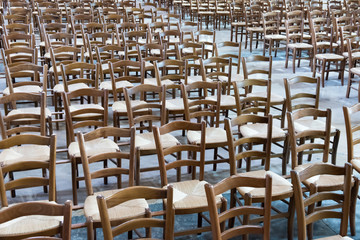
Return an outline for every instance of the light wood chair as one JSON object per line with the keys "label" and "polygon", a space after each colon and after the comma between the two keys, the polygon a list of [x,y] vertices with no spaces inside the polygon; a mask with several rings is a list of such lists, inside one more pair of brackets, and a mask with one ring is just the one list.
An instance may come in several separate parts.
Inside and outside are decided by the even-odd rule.
{"label": "light wood chair", "polygon": [[[320,91],[320,77],[315,78],[303,76],[298,76],[290,79],[284,78],[284,83],[286,95],[286,99],[287,111],[291,113],[301,109],[310,108],[319,109]],[[330,142],[332,145],[330,151],[332,155],[331,163],[336,164],[337,151],[339,142],[340,134],[340,130],[332,126],[331,127],[331,138]],[[310,119],[305,121],[301,126],[295,124],[295,131],[297,131],[304,127],[309,129],[316,130],[324,130],[326,123],[320,119]],[[311,159],[311,155],[309,155],[309,159]]]}
{"label": "light wood chair", "polygon": [[[313,223],[319,220],[327,218],[337,218],[341,219],[340,228],[340,235],[328,237],[326,239],[352,239],[348,237],[343,237],[347,235],[348,219],[350,214],[352,179],[352,166],[347,162],[344,167],[342,167],[331,165],[320,165],[316,164],[309,167],[305,170],[299,171],[291,171],[291,177],[294,188],[294,195],[296,208],[298,228],[298,239],[304,240],[307,239],[313,239],[313,231],[312,227]],[[311,179],[320,175],[330,175],[344,179],[342,181],[342,193],[331,192],[327,191],[322,192],[318,192],[316,184],[313,183]],[[304,198],[302,184],[304,184],[310,188],[310,195]],[[330,208],[340,204],[337,203],[341,202],[340,207],[340,211],[336,211]],[[327,200],[326,207],[319,206],[320,202]]]}
{"label": "light wood chair", "polygon": [[[66,125],[66,140],[69,159],[71,163],[72,168],[73,199],[74,205],[77,205],[77,194],[76,190],[78,186],[78,181],[84,179],[77,175],[78,164],[80,164],[80,154],[78,142],[76,140],[75,135],[76,131],[89,131],[84,127],[93,127],[95,128],[108,126],[108,93],[106,90],[86,89],[81,89],[68,93],[64,93],[62,94],[64,105]],[[99,138],[97,143],[96,141],[89,145],[94,150],[102,151],[102,148],[107,149],[109,144],[107,141],[102,141]],[[119,148],[110,144],[115,152]],[[74,100],[80,101],[80,104],[75,101]],[[81,103],[87,100],[87,103]]]}
{"label": "light wood chair", "polygon": [[[209,209],[212,234],[212,238],[215,240],[232,238],[236,236],[242,236],[250,234],[261,234],[264,240],[270,239],[271,211],[272,181],[271,175],[266,175],[265,178],[260,178],[240,176],[231,176],[214,185],[206,184],[205,188]],[[232,197],[230,200],[230,208],[218,213],[218,210],[216,202],[216,197],[220,194],[229,191],[234,195],[239,187],[265,188],[265,197],[263,206],[243,206],[237,207]],[[264,216],[264,222],[262,226],[248,223],[244,221],[241,226],[232,227],[234,219],[234,217],[240,218],[243,214],[245,218],[252,215],[257,216],[259,215]],[[226,228],[225,223],[228,219],[228,228]]]}
{"label": "light wood chair", "polygon": [[[264,178],[268,173],[272,178],[272,190],[271,201],[282,201],[289,205],[287,211],[281,211],[277,208],[274,213],[270,219],[287,218],[288,222],[287,226],[288,238],[292,240],[293,234],[294,202],[292,198],[293,194],[292,185],[283,177],[270,170],[270,163],[272,136],[272,116],[259,116],[251,114],[243,114],[231,120],[227,119],[225,121],[229,150],[230,172],[231,175],[237,175],[245,177],[253,177]],[[264,203],[266,195],[266,192],[264,188],[245,187],[238,187],[236,192],[232,196],[239,205],[250,205],[253,203]],[[263,130],[261,135],[253,136],[248,134],[246,137],[241,134],[251,130],[253,124],[264,129]],[[265,162],[264,170],[251,171],[251,163],[255,160],[260,160]],[[246,168],[247,172],[243,173],[237,173],[236,166],[236,162],[243,159],[247,162]],[[249,221],[249,223],[263,221],[262,217],[250,220],[245,217],[245,222]],[[285,201],[290,197],[290,202]],[[244,203],[240,202],[243,198]]]}
{"label": "light wood chair", "polygon": [[[139,62],[128,60],[123,60],[113,63],[109,63],[112,90],[114,101],[112,105],[113,115],[113,119],[114,127],[120,127],[120,120],[124,120],[128,119],[127,116],[128,108],[127,110],[126,102],[124,98],[124,88],[131,88],[144,82],[144,76],[145,72],[144,71],[145,65],[144,61]],[[130,71],[135,68],[139,69],[140,74],[138,76],[130,75]],[[132,104],[139,104],[141,100],[136,99],[132,101]],[[115,74],[118,73],[118,76]]]}
{"label": "light wood chair", "polygon": [[[134,180],[135,148],[135,128],[123,129],[111,127],[103,127],[95,130],[84,135],[80,133],[77,134],[80,155],[84,173],[84,178],[88,195],[84,203],[84,213],[86,217],[86,223],[88,231],[88,238],[93,240],[96,228],[100,228],[101,224],[100,213],[96,205],[96,196],[100,195],[107,197],[117,193],[122,186],[122,175],[128,175],[129,186],[133,186]],[[111,213],[110,217],[113,224],[122,223],[129,219],[145,216],[148,205],[145,199],[135,199],[130,202],[118,205]],[[105,178],[105,184],[110,177],[115,177],[117,184],[115,189],[98,192],[94,192],[94,180],[100,178]],[[119,147],[116,142],[109,139],[109,137],[121,138],[124,145],[129,146],[129,150],[124,151],[120,151]],[[104,160],[104,166],[100,169],[91,167]],[[106,163],[108,159],[113,159],[110,166]],[[129,162],[124,165],[129,167],[122,167],[122,162]],[[99,142],[104,146],[99,148]],[[94,146],[99,149],[94,151]]]}
{"label": "light wood chair", "polygon": [[[316,164],[323,165],[329,165],[328,160],[329,154],[331,112],[330,108],[325,111],[316,109],[306,108],[297,111],[293,113],[287,113],[290,142],[291,160],[291,166],[293,170],[300,171],[305,170],[309,167]],[[330,189],[331,191],[343,189],[344,181],[343,176],[334,176],[325,174],[313,179],[310,183],[315,186],[316,191],[326,191]],[[325,118],[326,124],[324,128],[315,130],[303,128],[296,131],[295,128],[296,125],[301,126],[304,122],[310,119],[316,119],[319,118]],[[355,218],[356,200],[358,188],[358,183],[354,183],[351,192],[351,207],[354,211],[350,212],[350,226],[352,233],[355,233]],[[314,154],[320,152],[322,157],[320,162],[312,162],[302,163],[302,155],[309,152]]]}
{"label": "light wood chair", "polygon": [[[0,149],[2,149],[1,156],[1,166],[2,176],[9,175],[9,180],[5,184],[5,179],[1,176],[0,181],[0,186],[2,189],[0,190],[2,207],[8,206],[8,203],[6,195],[6,191],[11,191],[12,198],[16,196],[15,190],[25,188],[39,187],[43,186],[45,192],[48,192],[48,201],[56,201],[55,175],[56,153],[56,138],[55,134],[50,137],[27,134],[21,134],[4,139],[0,143]],[[33,169],[41,169],[43,173],[33,176],[27,176],[26,174],[19,178],[14,177],[14,172],[21,172]],[[47,170],[49,173],[47,176]]]}
{"label": "light wood chair", "polygon": [[280,25],[281,23],[280,12],[276,11],[272,12],[263,13],[262,15],[262,19],[264,39],[263,55],[265,56],[266,49],[270,50],[269,51],[269,56],[273,55],[272,54],[272,51],[275,51],[275,56],[276,58],[278,49],[284,49],[284,46],[280,46],[280,45],[284,45],[287,39],[287,36],[280,33]]}
{"label": "light wood chair", "polygon": [[[154,188],[152,187],[136,186],[123,189],[112,195],[105,198],[105,197],[101,195],[97,196],[98,206],[105,240],[110,240],[114,237],[123,233],[131,231],[140,228],[146,228],[146,236],[144,237],[151,238],[152,236],[150,228],[162,228],[162,239],[170,240],[174,239],[174,209],[172,205],[173,199],[173,189],[171,185],[166,189]],[[117,207],[139,199],[149,200],[156,199],[163,199],[163,211],[156,211],[158,212],[150,211],[148,207],[146,210],[145,216],[134,219],[130,219],[112,228],[112,223],[110,219],[112,213],[112,209]],[[157,218],[151,216],[158,216],[163,214],[163,219],[156,217]],[[118,212],[124,212],[129,211],[126,209],[122,209]]]}
{"label": "light wood chair", "polygon": [[[124,93],[129,123],[130,127],[136,126],[136,128],[140,132],[136,134],[136,165],[135,169],[136,169],[135,175],[136,185],[140,185],[140,176],[141,172],[152,171],[158,171],[159,167],[157,166],[141,167],[141,156],[151,155],[156,154],[157,149],[156,149],[153,132],[153,125],[158,125],[162,126],[165,122],[162,107],[162,94],[164,87],[142,84],[131,88],[125,88]],[[165,136],[164,142],[164,146],[169,147],[177,145],[179,141],[174,137],[169,134]],[[133,100],[140,100],[137,104],[133,104]]]}
{"label": "light wood chair", "polygon": [[[68,199],[64,205],[53,202],[27,202],[15,204],[11,206],[2,208],[0,211],[0,227],[1,231],[0,235],[0,239],[14,239],[25,238],[48,239],[56,239],[71,240],[71,229],[72,203]],[[50,237],[55,235],[59,235],[59,237]]]}
{"label": "light wood chair", "polygon": [[[207,82],[203,81],[193,83],[187,86],[181,84],[182,90],[182,96],[184,101],[185,111],[185,120],[199,122],[203,120],[207,123],[206,140],[206,149],[214,149],[213,160],[207,160],[204,164],[214,164],[213,169],[215,172],[217,163],[228,163],[228,159],[223,157],[218,154],[218,149],[227,146],[226,131],[220,127],[220,114],[221,92],[221,84],[218,82]],[[201,141],[200,136],[196,131],[190,131],[187,136],[189,142],[193,144],[200,144]],[[199,95],[188,96],[191,91],[195,91]]]}
{"label": "light wood chair", "polygon": [[[205,141],[206,129],[205,122],[199,123],[193,123],[186,121],[174,121],[159,128],[155,126],[154,134],[160,169],[161,184],[164,188],[172,181],[171,174],[176,169],[176,181],[171,183],[174,190],[174,196],[173,205],[175,209],[175,215],[194,214],[198,214],[198,222],[197,227],[190,229],[174,232],[175,236],[187,235],[210,231],[210,226],[202,227],[202,218],[206,219],[202,213],[208,211],[208,209],[204,187],[206,183],[204,166],[205,160]],[[191,132],[195,132],[200,135],[200,142],[196,144],[190,142],[186,142],[182,144],[179,143],[166,149],[164,140],[168,134],[175,135],[177,131],[180,136],[182,131],[186,131],[187,135]],[[217,208],[224,208],[225,206],[221,200],[222,195],[217,195],[216,202]],[[191,168],[191,174],[182,174],[181,168]],[[187,176],[191,176],[191,180],[181,180]]]}

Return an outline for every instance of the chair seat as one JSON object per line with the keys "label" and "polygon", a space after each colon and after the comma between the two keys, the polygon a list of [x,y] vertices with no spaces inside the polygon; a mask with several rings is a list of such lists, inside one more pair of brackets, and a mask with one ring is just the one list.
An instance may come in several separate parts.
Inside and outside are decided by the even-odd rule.
{"label": "chair seat", "polygon": [[[317,46],[330,46],[330,42],[317,42],[317,44],[316,42]],[[332,43],[332,47],[337,47],[340,46],[336,43]]]}
{"label": "chair seat", "polygon": [[[69,59],[73,57],[74,56],[74,52],[60,52],[62,53],[55,54],[55,56],[61,54],[62,57],[65,58],[67,57],[65,56],[69,56],[66,58],[70,58]],[[45,52],[44,58],[50,59],[51,58],[50,53],[51,52],[47,52],[46,54]],[[60,69],[59,70],[60,72]]]}
{"label": "chair seat", "polygon": [[[196,76],[188,76],[187,81],[188,85],[189,85],[196,82],[203,81],[202,76],[198,75]],[[205,79],[209,82],[212,82],[212,80],[208,78]],[[181,80],[181,82],[184,82],[184,80]]]}
{"label": "chair seat", "polygon": [[[113,141],[109,139],[105,138],[99,138],[88,141],[85,142],[85,149],[88,156],[92,156],[96,154],[111,152],[115,152],[119,151],[119,146]],[[80,154],[80,150],[78,142],[71,142],[68,148],[68,152],[70,156],[76,157],[76,158],[81,156]]]}
{"label": "chair seat", "polygon": [[234,26],[246,26],[246,22],[232,22],[231,25]]}
{"label": "chair seat", "polygon": [[[271,103],[281,103],[285,101],[285,98],[280,95],[272,93],[271,92],[270,99]],[[247,96],[250,97],[266,97],[266,92],[255,92],[251,93],[248,93]]]}
{"label": "chair seat", "polygon": [[313,47],[312,45],[305,43],[291,43],[293,44],[288,44],[288,48],[292,49],[296,48],[297,49],[312,49]]}
{"label": "chair seat", "polygon": [[[32,85],[26,85],[24,86],[14,87],[13,89],[14,93],[39,93],[43,91],[43,90],[40,86]],[[8,95],[10,94],[10,90],[8,87],[4,89],[3,92],[4,95]]]}
{"label": "chair seat", "polygon": [[[68,86],[69,92],[75,91],[76,90],[90,88],[87,84],[83,83],[76,83],[74,84],[69,84]],[[65,91],[64,89],[64,85],[62,84],[56,84],[53,89],[54,92],[61,93]]]}
{"label": "chair seat", "polygon": [[360,159],[353,159],[352,158],[351,163],[355,169],[359,172],[360,172]]}
{"label": "chair seat", "polygon": [[[155,86],[159,85],[157,83],[157,79],[155,78],[145,78],[144,80],[144,84],[147,84]],[[167,79],[163,80],[161,82],[162,85],[171,85],[176,84],[172,81]]]}
{"label": "chair seat", "polygon": [[[12,237],[18,235],[22,235],[34,233],[58,228],[60,224],[61,224],[63,220],[63,216],[56,216],[34,215],[25,216],[19,217],[8,222],[0,224],[0,238]],[[0,216],[2,211],[8,207],[5,207],[0,210]],[[52,203],[56,202],[49,202]]]}
{"label": "chair seat", "polygon": [[[241,74],[232,74],[231,77],[231,81],[234,82],[240,82],[244,80],[244,76]],[[219,78],[223,77],[224,76],[220,76]]]}
{"label": "chair seat", "polygon": [[[263,123],[256,123],[252,124],[247,124],[240,127],[240,132],[242,135],[243,136],[247,138],[250,137],[254,137],[267,138],[267,124]],[[280,127],[274,126],[272,128],[272,138],[283,138],[286,136],[286,132],[282,129]]]}
{"label": "chair seat", "polygon": [[15,146],[8,149],[3,150],[0,154],[0,165],[8,165],[19,162],[28,161],[39,161],[44,162],[49,161],[50,157],[50,148],[49,146],[39,145],[35,145],[31,144],[29,145]]}
{"label": "chair seat", "polygon": [[[118,101],[114,102],[112,106],[112,110],[118,112],[123,113],[127,113],[126,101]],[[131,100],[131,104],[133,107],[137,106],[141,104],[146,104],[146,102],[141,100]]]}
{"label": "chair seat", "polygon": [[[235,106],[236,105],[236,101],[234,96],[226,95],[221,95],[221,97],[220,106],[225,107]],[[208,100],[212,100],[215,101],[217,100],[217,97],[215,96],[210,96],[205,98]]]}
{"label": "chair seat", "polygon": [[314,56],[318,59],[323,60],[332,60],[337,61],[344,60],[344,56],[336,54],[330,53],[324,53],[322,54],[317,54]]}
{"label": "chair seat", "polygon": [[[135,139],[135,147],[140,149],[141,150],[155,150],[156,148],[153,132],[145,132],[147,133],[136,134]],[[170,134],[164,134],[160,136],[160,140],[162,144],[163,148],[166,148],[178,145],[180,143],[175,137]]]}
{"label": "chair seat", "polygon": [[153,55],[160,55],[161,53],[160,49],[151,49],[150,53]]}
{"label": "chair seat", "polygon": [[[315,119],[307,118],[303,118],[301,119],[295,120],[294,125],[295,131],[298,132],[309,130],[317,130],[324,131],[325,129],[326,123],[323,121],[319,119],[313,120]],[[337,129],[333,126],[331,126],[331,132],[337,131],[335,130]]]}
{"label": "chair seat", "polygon": [[[351,54],[352,58],[360,58],[360,52],[354,52]],[[349,55],[348,52],[343,52],[343,56],[346,58],[348,58]]]}
{"label": "chair seat", "polygon": [[[292,188],[292,184],[284,178],[281,176],[271,171],[259,170],[258,171],[254,171],[242,173],[241,173],[237,175],[253,177],[265,178],[266,174],[268,174],[272,176],[272,197],[274,197],[286,194],[291,194],[293,190]],[[238,187],[237,189],[239,193],[243,196],[246,194],[250,194],[254,198],[264,198],[265,196],[265,188],[242,187],[241,187]]]}
{"label": "chair seat", "polygon": [[179,111],[184,110],[184,107],[183,98],[173,98],[175,99],[170,99],[166,100],[166,107],[168,110],[173,111],[177,110]]}
{"label": "chair seat", "polygon": [[[128,81],[124,80],[125,81],[120,81],[116,82],[116,89],[123,88],[128,88],[133,87],[133,84]],[[105,81],[100,84],[100,89],[112,90],[112,82],[110,81]]]}
{"label": "chair seat", "polygon": [[[147,201],[144,199],[134,199],[125,202],[114,207],[109,209],[108,214],[109,212],[109,220],[120,220],[124,219],[125,220],[130,218],[145,217],[145,209],[149,207]],[[101,195],[107,197],[112,195],[119,191],[117,188],[116,190],[112,190],[97,192],[93,195],[87,197],[84,203],[84,213],[86,217],[92,217],[92,220],[96,222],[100,222],[100,216],[97,203],[96,196]]]}
{"label": "chair seat", "polygon": [[[71,113],[78,110],[85,109],[91,109],[104,110],[104,109],[101,105],[95,104],[71,104],[69,108]],[[83,114],[78,115],[75,117],[93,117],[100,116],[103,114],[99,113],[85,113]]]}
{"label": "chair seat", "polygon": [[[206,144],[216,143],[220,143],[227,142],[227,138],[225,129],[213,127],[208,127],[210,128],[206,128],[206,133],[205,140]],[[188,131],[188,134],[187,134],[189,142],[195,144],[200,144],[201,140],[201,132],[199,131]]]}
{"label": "chair seat", "polygon": [[[15,109],[10,111],[7,116],[12,116],[18,114],[36,114],[40,115],[41,109],[40,107],[27,107],[25,108],[21,108]],[[52,114],[50,110],[51,109],[45,108],[45,117],[51,117],[52,115]],[[26,119],[21,119],[24,120]],[[19,118],[18,120],[20,120]]]}
{"label": "chair seat", "polygon": [[350,71],[350,72],[355,74],[360,75],[360,67],[353,67],[355,68],[351,68]]}
{"label": "chair seat", "polygon": [[[314,184],[316,186],[320,188],[329,187],[336,187],[341,188],[344,184],[344,176],[342,175],[335,175],[323,174],[321,175],[317,175],[307,179],[303,182],[306,186],[310,186],[310,184]],[[320,162],[322,163],[311,163],[303,164],[298,166],[293,170],[300,171],[301,171],[312,165],[317,164],[327,164],[329,163],[324,163]]]}
{"label": "chair seat", "polygon": [[265,39],[271,40],[269,39],[278,40],[286,40],[286,36],[285,35],[275,34],[273,35],[267,35],[266,34]]}
{"label": "chair seat", "polygon": [[[59,66],[56,66],[56,69],[59,74],[61,71],[61,65],[57,65]],[[48,71],[51,73],[55,72],[54,71],[54,66],[51,66]]]}
{"label": "chair seat", "polygon": [[[207,182],[206,181],[192,180],[187,180],[189,181],[184,181],[172,183],[171,184],[173,187],[173,202],[175,209],[190,209],[207,207],[207,200],[204,186]],[[217,195],[216,200],[217,204],[220,204],[221,202],[222,195]]]}
{"label": "chair seat", "polygon": [[263,32],[263,28],[261,27],[249,27],[245,29],[248,31],[257,32]]}

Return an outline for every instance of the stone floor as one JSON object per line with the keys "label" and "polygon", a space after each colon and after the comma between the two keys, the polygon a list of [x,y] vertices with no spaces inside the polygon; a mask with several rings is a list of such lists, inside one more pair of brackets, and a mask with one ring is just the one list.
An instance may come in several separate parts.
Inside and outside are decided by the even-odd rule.
{"label": "stone floor", "polygon": [[[342,110],[342,106],[351,106],[357,102],[357,97],[355,91],[352,91],[350,98],[345,98],[346,86],[341,86],[340,80],[338,80],[336,74],[330,74],[329,80],[325,84],[325,88],[321,88],[320,107],[322,109],[331,108],[332,112],[332,124],[340,130],[341,134],[337,160],[337,165],[343,165],[347,156],[344,120]],[[293,74],[291,68],[286,69],[284,66],[285,55],[282,51],[273,61],[272,88],[273,92],[285,96],[283,81],[284,77],[290,78],[299,75],[311,76],[311,72],[307,61],[303,61],[300,68],[296,68],[296,74]],[[71,185],[70,164],[57,165],[56,177],[57,183],[57,194],[58,202],[61,203],[68,199],[72,199],[71,191]],[[229,175],[228,165],[224,164],[219,166],[219,169],[214,173],[209,166],[206,171],[206,178],[209,182],[214,183]],[[9,196],[10,202],[22,201],[26,200],[37,199],[44,196],[41,189],[36,189],[29,191],[19,191],[17,197],[13,199]],[[284,228],[285,220],[272,221],[272,235],[271,239],[286,239],[286,228]],[[142,185],[160,186],[160,180],[157,172],[140,175]],[[330,233],[337,232],[338,228],[334,228],[333,223],[324,222],[318,229],[321,235]],[[55,131],[58,137],[58,148],[65,148],[65,127],[62,123],[59,130]],[[223,30],[217,33],[216,43],[230,40],[230,30]],[[86,197],[85,183],[81,183],[78,192],[80,204],[84,201]],[[83,228],[81,231],[74,231],[73,239],[86,239],[86,232]],[[277,173],[281,173],[281,168],[280,161],[274,160],[271,165],[271,169]],[[143,164],[157,164],[156,156],[152,156],[142,159]],[[183,239],[211,239],[209,233],[201,236],[195,236],[180,238]],[[95,187],[94,191],[100,191],[106,189],[100,181]],[[82,211],[74,211],[74,216],[81,220]],[[59,152],[57,160],[66,159],[66,154]],[[0,89],[5,89],[5,81],[2,77],[0,80]],[[242,56],[249,56],[250,54],[248,49],[243,49]],[[360,239],[360,226],[357,233],[354,239]],[[180,225],[175,226],[175,229],[184,228],[180,220]],[[360,218],[359,211],[357,211],[357,221],[359,225]],[[254,50],[252,54],[263,54],[258,50]],[[0,66],[0,72],[4,71],[2,63]],[[359,122],[360,118],[353,121]],[[48,104],[52,103],[49,98]],[[347,72],[344,77],[347,79]],[[108,114],[112,117],[112,112]],[[114,186],[110,183],[110,188]]]}

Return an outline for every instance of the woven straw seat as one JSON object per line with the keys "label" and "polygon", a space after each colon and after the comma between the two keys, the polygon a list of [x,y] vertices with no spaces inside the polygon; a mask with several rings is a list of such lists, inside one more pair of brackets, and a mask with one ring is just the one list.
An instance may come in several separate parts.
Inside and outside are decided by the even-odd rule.
{"label": "woven straw seat", "polygon": [[[272,176],[272,197],[276,199],[276,196],[280,196],[286,194],[291,194],[292,192],[292,184],[285,179],[279,175],[271,171],[259,170],[258,171],[254,171],[242,173],[241,173],[237,175],[243,176],[256,177],[265,178],[266,174],[268,174]],[[236,188],[243,197],[245,194],[249,194],[254,198],[264,198],[265,196],[265,190],[266,189],[262,188],[242,187]]]}
{"label": "woven straw seat", "polygon": [[[55,216],[33,215],[23,216],[2,224],[0,224],[0,237],[2,238],[14,236],[22,234],[32,233],[37,232],[54,229],[58,228],[63,220],[63,216]],[[6,209],[9,207],[5,207],[0,210],[0,214]],[[54,201],[49,203],[55,203]],[[11,207],[12,205],[8,206]]]}
{"label": "woven straw seat", "polygon": [[[145,216],[145,209],[148,208],[148,202],[144,199],[135,199],[123,203],[116,206],[110,209],[109,210],[109,215],[110,220],[119,220],[132,218],[141,217]],[[98,192],[93,195],[87,197],[84,203],[84,213],[86,217],[92,217],[93,221],[100,222],[100,217],[97,203],[96,198],[97,194],[106,197],[110,196],[120,190],[109,190],[107,191]]]}
{"label": "woven straw seat", "polygon": [[[128,81],[120,81],[116,82],[116,88],[122,88],[129,87],[133,87],[133,84]],[[112,90],[112,82],[110,81],[103,81],[105,82],[101,82],[100,87],[100,89],[103,89]]]}
{"label": "woven straw seat", "polygon": [[[300,119],[296,120],[294,124],[295,128],[295,131],[298,132],[309,130],[319,131],[318,130],[324,131],[325,129],[326,123],[323,121],[319,119],[313,120],[315,119],[308,119],[304,118],[306,119]],[[336,128],[333,126],[331,126],[331,132],[336,131]]]}
{"label": "woven straw seat", "polygon": [[[96,154],[110,152],[114,152],[119,151],[119,148],[117,144],[113,141],[109,139],[103,138],[99,138],[88,141],[85,142],[85,146],[86,152],[90,155],[88,156],[92,156]],[[71,142],[68,148],[69,155],[72,156],[76,157],[80,157],[80,151],[78,142]]]}
{"label": "woven straw seat", "polygon": [[[68,85],[69,92],[75,91],[80,89],[89,88],[89,86],[84,83],[74,83],[76,84],[72,84]],[[64,89],[64,85],[62,84],[56,84],[53,89],[54,92],[61,93],[65,91]]]}
{"label": "woven straw seat", "polygon": [[[135,147],[137,147],[141,150],[154,150],[156,149],[154,137],[153,132],[145,132],[147,133],[137,134],[135,137]],[[180,144],[178,140],[173,136],[169,134],[164,134],[160,138],[164,148],[166,148]]]}
{"label": "woven straw seat", "polygon": [[[267,124],[263,123],[256,123],[254,124],[247,124],[240,127],[240,130],[241,134],[245,137],[255,137],[266,138],[267,136]],[[284,130],[279,127],[275,126],[273,126],[272,129],[272,138],[282,138],[286,136],[286,134]]]}
{"label": "woven straw seat", "polygon": [[39,145],[23,145],[21,146],[15,146],[8,149],[3,150],[0,154],[0,165],[7,165],[21,161],[49,161],[50,157],[50,150],[49,146]]}
{"label": "woven straw seat", "polygon": [[[114,102],[112,106],[112,110],[117,112],[126,113],[127,111],[126,102],[124,101],[117,101],[115,102]],[[142,104],[146,104],[146,102],[145,101],[137,100],[131,100],[131,102],[132,106],[136,106]]]}
{"label": "woven straw seat", "polygon": [[[226,131],[223,129],[221,128],[211,127],[206,129],[206,133],[205,140],[206,144],[213,143],[217,143],[226,142],[227,140]],[[201,132],[199,131],[189,131],[188,134],[188,139],[190,143],[199,144],[201,140]]]}
{"label": "woven straw seat", "polygon": [[[28,85],[24,86],[14,87],[13,89],[16,94],[16,92],[27,93],[39,93],[43,91],[43,89],[39,86],[31,85]],[[8,87],[4,89],[3,92],[4,95],[9,95],[10,93],[10,91]]]}

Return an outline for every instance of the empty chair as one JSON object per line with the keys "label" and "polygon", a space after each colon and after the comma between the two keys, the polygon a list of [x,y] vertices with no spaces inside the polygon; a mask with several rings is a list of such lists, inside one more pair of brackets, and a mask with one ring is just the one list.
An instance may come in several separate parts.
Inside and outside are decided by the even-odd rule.
{"label": "empty chair", "polygon": [[[97,196],[97,201],[105,240],[111,240],[117,235],[141,228],[146,228],[146,232],[145,236],[140,236],[140,237],[152,238],[152,231],[149,229],[156,228],[162,228],[162,239],[167,240],[174,239],[173,230],[174,232],[174,209],[172,205],[173,199],[173,190],[171,186],[168,186],[167,189],[139,186],[135,186],[124,189],[122,189],[110,196],[105,197],[101,195]],[[159,199],[164,201],[163,206],[164,211],[151,211],[147,208],[145,216],[141,216],[134,219],[128,219],[112,228],[113,225],[111,221],[111,217],[113,209],[120,206],[139,199],[148,200],[157,200]],[[119,213],[125,213],[129,210],[124,208],[119,210]],[[160,214],[163,215],[164,218],[152,217]],[[160,239],[158,235],[156,239]]]}
{"label": "empty chair", "polygon": [[[272,184],[272,180],[271,175],[266,175],[266,177],[262,178],[239,176],[231,176],[214,185],[206,184],[205,186],[205,190],[209,208],[212,236],[214,240],[234,238],[232,237],[250,234],[262,234],[264,239],[270,239],[271,204]],[[220,214],[218,211],[217,203],[216,199],[219,194],[229,191],[234,195],[239,187],[264,188],[266,189],[264,202],[264,206],[235,206],[235,202],[231,199],[229,209],[221,209]],[[259,216],[257,215],[264,216],[264,222],[262,226],[260,225],[251,224],[245,221],[239,226],[233,227],[234,221],[233,217],[239,217],[243,215],[244,219],[250,215]],[[228,229],[225,225],[225,221],[228,221]],[[224,198],[222,201],[226,201]]]}

